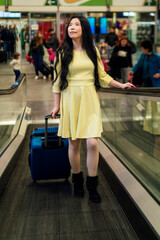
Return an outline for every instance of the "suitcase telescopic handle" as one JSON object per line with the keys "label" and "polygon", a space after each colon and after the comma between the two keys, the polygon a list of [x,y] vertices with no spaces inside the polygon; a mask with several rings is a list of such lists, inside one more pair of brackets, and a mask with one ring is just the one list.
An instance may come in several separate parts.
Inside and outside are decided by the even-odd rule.
{"label": "suitcase telescopic handle", "polygon": [[[48,114],[50,115],[46,115],[45,118],[46,119],[52,118],[52,114]],[[60,114],[56,114],[56,117],[60,117]]]}
{"label": "suitcase telescopic handle", "polygon": [[[47,132],[48,126],[48,119],[53,117],[52,116],[50,113],[50,115],[46,115],[45,118],[45,149],[47,146],[47,142],[48,136]],[[61,144],[61,138],[59,138],[59,147]],[[60,114],[56,114],[57,117],[60,117]]]}

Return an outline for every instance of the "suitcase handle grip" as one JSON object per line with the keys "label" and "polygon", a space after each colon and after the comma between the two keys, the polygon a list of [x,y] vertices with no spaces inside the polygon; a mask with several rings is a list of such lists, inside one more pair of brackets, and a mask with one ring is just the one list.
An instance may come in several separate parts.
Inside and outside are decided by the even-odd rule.
{"label": "suitcase handle grip", "polygon": [[45,118],[46,119],[52,118],[52,117],[51,113],[50,115],[46,115]]}
{"label": "suitcase handle grip", "polygon": [[[47,148],[47,142],[48,136],[47,132],[48,124],[48,119],[53,117],[52,116],[50,113],[50,115],[46,115],[45,118],[45,148]],[[61,138],[59,138],[59,146],[61,146]],[[60,114],[56,114],[56,116],[60,117]]]}
{"label": "suitcase handle grip", "polygon": [[[46,119],[52,118],[52,114],[48,114],[50,115],[46,115],[45,118]],[[60,117],[60,114],[57,114],[54,116],[59,117]]]}

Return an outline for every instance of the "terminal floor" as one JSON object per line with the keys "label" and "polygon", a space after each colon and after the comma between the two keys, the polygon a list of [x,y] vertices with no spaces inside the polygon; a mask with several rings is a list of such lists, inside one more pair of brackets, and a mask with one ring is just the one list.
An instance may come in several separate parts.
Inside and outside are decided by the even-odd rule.
{"label": "terminal floor", "polygon": [[[102,197],[102,202],[98,204],[94,204],[88,200],[88,194],[85,186],[85,197],[81,199],[73,196],[72,190],[71,177],[70,177],[69,182],[59,181],[41,181],[34,183],[31,178],[28,163],[29,142],[30,136],[30,132],[36,125],[29,125],[22,150],[18,160],[18,162],[10,181],[0,201],[0,239],[3,240],[59,240],[86,240],[94,239],[101,240],[136,240],[138,238],[127,219],[100,170],[98,171],[99,179],[99,191]],[[86,155],[85,142],[82,142],[81,155],[82,164],[81,167],[84,173],[85,179],[87,174],[86,170],[85,161]]]}

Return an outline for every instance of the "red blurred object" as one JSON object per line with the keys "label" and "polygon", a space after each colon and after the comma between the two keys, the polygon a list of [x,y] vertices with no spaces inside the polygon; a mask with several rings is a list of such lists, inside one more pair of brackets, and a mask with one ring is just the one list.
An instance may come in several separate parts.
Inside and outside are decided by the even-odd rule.
{"label": "red blurred object", "polygon": [[35,63],[34,62],[33,58],[27,55],[25,57],[27,61],[31,64],[31,63]]}
{"label": "red blurred object", "polygon": [[[133,75],[130,75],[129,73],[128,78],[128,82],[132,83],[132,81]],[[133,85],[136,87],[140,87],[140,85]]]}
{"label": "red blurred object", "polygon": [[128,82],[130,82],[131,84],[132,80],[133,75],[129,75],[128,78]]}
{"label": "red blurred object", "polygon": [[104,66],[104,70],[106,71],[109,70],[109,67],[106,62],[107,62],[107,59],[102,59],[102,62]]}
{"label": "red blurred object", "polygon": [[49,61],[54,61],[55,55],[55,54],[52,49],[47,49],[47,50],[49,54]]}
{"label": "red blurred object", "polygon": [[41,31],[46,42],[47,41],[48,41],[50,37],[50,33],[49,35],[48,30],[52,28],[52,22],[38,22],[38,24],[39,28],[38,26],[39,31]]}

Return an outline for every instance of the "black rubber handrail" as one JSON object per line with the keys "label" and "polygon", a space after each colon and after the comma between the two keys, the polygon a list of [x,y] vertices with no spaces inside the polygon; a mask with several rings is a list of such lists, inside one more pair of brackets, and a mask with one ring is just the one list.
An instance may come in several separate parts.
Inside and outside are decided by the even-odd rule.
{"label": "black rubber handrail", "polygon": [[102,88],[101,87],[100,92],[112,93],[125,94],[140,95],[151,96],[155,97],[154,96],[158,97],[159,96],[160,98],[160,88],[158,87],[150,87],[152,88],[146,87],[140,87],[134,88],[124,89],[116,88],[112,88],[108,87],[110,88]]}
{"label": "black rubber handrail", "polygon": [[6,95],[14,93],[17,89],[23,80],[26,75],[27,74],[21,73],[18,79],[10,88],[6,89],[0,89],[0,95]]}

